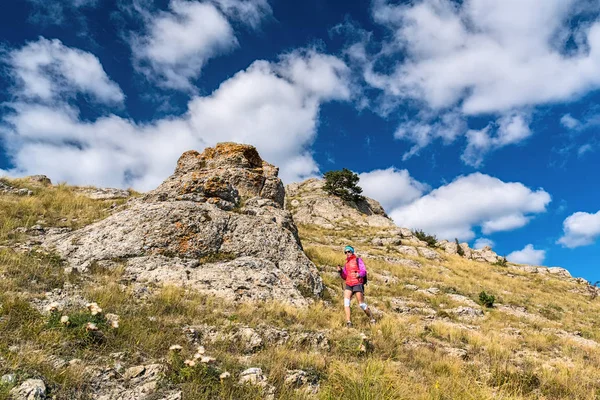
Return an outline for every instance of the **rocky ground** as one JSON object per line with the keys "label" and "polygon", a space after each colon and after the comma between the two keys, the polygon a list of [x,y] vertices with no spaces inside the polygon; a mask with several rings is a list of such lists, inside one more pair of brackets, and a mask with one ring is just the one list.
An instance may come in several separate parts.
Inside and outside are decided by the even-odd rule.
{"label": "rocky ground", "polygon": [[[276,168],[264,162],[252,147],[224,143],[203,153],[189,152],[182,156],[173,175],[154,191],[141,195],[127,191],[54,185],[42,176],[19,180],[0,180],[0,348],[0,399],[318,399],[597,399],[600,392],[600,343],[597,289],[584,280],[571,277],[565,269],[511,264],[488,248],[473,250],[465,244],[431,240],[394,226],[375,199],[354,205],[326,195],[317,179],[283,189]],[[341,305],[341,288],[335,265],[343,262],[342,247],[352,243],[369,268],[367,299],[378,319],[372,326],[353,304],[355,328],[346,328]]]}

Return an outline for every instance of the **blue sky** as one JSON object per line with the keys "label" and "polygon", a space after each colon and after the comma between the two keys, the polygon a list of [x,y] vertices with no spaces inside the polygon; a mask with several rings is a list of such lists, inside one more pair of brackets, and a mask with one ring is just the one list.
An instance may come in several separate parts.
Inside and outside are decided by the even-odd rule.
{"label": "blue sky", "polygon": [[477,245],[492,244],[495,251],[516,262],[560,266],[591,281],[599,280],[600,188],[598,181],[600,138],[600,5],[591,0],[511,0],[492,2],[481,0],[348,1],[216,0],[123,1],[117,0],[14,0],[6,3],[0,16],[1,59],[0,174],[15,176],[41,173],[67,183],[152,189],[170,174],[180,153],[191,148],[201,150],[220,141],[239,141],[256,145],[264,158],[278,166],[286,184],[345,167],[359,173],[366,194],[379,200],[398,224]]}

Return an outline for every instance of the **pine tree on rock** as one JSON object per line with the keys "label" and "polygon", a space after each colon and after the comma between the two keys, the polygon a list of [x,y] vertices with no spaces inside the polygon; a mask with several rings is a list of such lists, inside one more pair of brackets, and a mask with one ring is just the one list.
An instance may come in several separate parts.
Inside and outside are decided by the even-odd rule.
{"label": "pine tree on rock", "polygon": [[341,170],[330,171],[324,174],[324,177],[326,182],[323,188],[329,194],[342,198],[343,200],[356,202],[364,200],[364,196],[361,195],[363,189],[358,186],[359,176],[346,168],[345,168]]}

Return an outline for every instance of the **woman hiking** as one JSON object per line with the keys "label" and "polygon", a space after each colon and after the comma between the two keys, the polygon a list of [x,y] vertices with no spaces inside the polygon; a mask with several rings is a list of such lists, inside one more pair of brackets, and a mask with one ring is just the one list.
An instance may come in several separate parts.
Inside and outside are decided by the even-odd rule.
{"label": "woman hiking", "polygon": [[352,295],[355,294],[360,307],[370,319],[371,324],[376,322],[369,308],[364,299],[364,279],[366,275],[366,268],[363,261],[355,255],[354,247],[350,246],[347,246],[343,249],[346,256],[346,262],[343,268],[338,265],[337,269],[340,274],[341,278],[345,280],[344,299],[344,306],[346,318],[346,323],[348,327],[352,327],[350,304]]}

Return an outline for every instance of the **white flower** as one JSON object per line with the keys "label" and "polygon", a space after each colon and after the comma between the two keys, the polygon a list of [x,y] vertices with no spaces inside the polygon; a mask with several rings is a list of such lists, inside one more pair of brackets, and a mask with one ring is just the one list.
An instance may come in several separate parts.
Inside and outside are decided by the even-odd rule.
{"label": "white flower", "polygon": [[69,317],[70,316],[65,315],[60,318],[60,323],[64,325],[68,325],[70,324]]}
{"label": "white flower", "polygon": [[86,325],[86,330],[89,331],[97,331],[98,329],[95,323],[89,322]]}
{"label": "white flower", "polygon": [[57,302],[53,302],[46,306],[46,310],[51,313],[59,311],[60,306]]}
{"label": "white flower", "polygon": [[176,352],[180,352],[183,348],[179,345],[178,344],[170,346],[169,350],[172,351]]}
{"label": "white flower", "polygon": [[120,318],[118,315],[109,313],[105,315],[106,320],[108,321],[110,326],[114,329],[117,329],[119,326],[119,322]]}
{"label": "white flower", "polygon": [[227,379],[231,377],[231,374],[228,372],[226,371],[221,374],[220,375],[220,379],[223,380]]}
{"label": "white flower", "polygon": [[93,316],[102,313],[102,309],[98,306],[98,304],[94,302],[95,303],[88,303],[86,306]]}
{"label": "white flower", "polygon": [[206,364],[210,364],[216,362],[216,359],[212,357],[206,356],[202,356],[200,362]]}
{"label": "white flower", "polygon": [[204,346],[198,346],[197,351],[198,354],[205,354],[206,350],[205,350]]}
{"label": "white flower", "polygon": [[196,363],[194,360],[186,360],[185,359],[184,364],[188,366],[193,367],[197,364]]}

